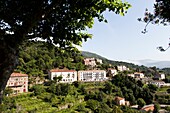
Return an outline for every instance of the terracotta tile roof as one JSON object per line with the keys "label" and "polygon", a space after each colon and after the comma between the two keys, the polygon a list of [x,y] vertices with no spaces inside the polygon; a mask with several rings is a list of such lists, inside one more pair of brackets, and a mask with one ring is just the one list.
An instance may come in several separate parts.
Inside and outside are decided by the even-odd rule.
{"label": "terracotta tile roof", "polygon": [[151,105],[145,105],[145,106],[140,109],[142,110],[149,111],[149,110],[153,111],[154,109],[154,104],[149,104]]}
{"label": "terracotta tile roof", "polygon": [[62,69],[51,69],[50,72],[77,72],[74,70]]}
{"label": "terracotta tile roof", "polygon": [[136,72],[133,74],[142,74],[144,73]]}
{"label": "terracotta tile roof", "polygon": [[117,100],[123,100],[125,98],[119,97],[114,98]]}
{"label": "terracotta tile roof", "polygon": [[11,77],[18,77],[23,76],[21,77],[25,76],[29,76],[27,74],[17,73],[15,73],[15,72],[11,74]]}
{"label": "terracotta tile roof", "polygon": [[107,69],[110,70],[115,70],[117,69],[109,68]]}
{"label": "terracotta tile roof", "polygon": [[78,71],[81,72],[105,72],[105,70],[80,70],[82,71]]}

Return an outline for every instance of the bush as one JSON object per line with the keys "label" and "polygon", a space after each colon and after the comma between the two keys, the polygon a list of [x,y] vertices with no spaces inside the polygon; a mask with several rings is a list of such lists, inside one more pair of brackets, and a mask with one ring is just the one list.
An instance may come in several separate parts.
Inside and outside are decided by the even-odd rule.
{"label": "bush", "polygon": [[100,105],[98,101],[97,100],[93,100],[91,99],[89,100],[88,100],[86,104],[87,104],[87,107],[91,109],[93,111],[95,111],[99,106]]}

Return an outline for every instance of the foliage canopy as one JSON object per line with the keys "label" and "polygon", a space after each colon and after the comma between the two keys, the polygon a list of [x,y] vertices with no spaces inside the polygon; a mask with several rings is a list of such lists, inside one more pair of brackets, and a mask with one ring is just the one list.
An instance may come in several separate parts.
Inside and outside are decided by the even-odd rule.
{"label": "foliage canopy", "polygon": [[27,1],[23,0],[1,0],[0,3],[0,62],[0,104],[2,100],[3,91],[10,76],[16,67],[18,62],[18,56],[19,46],[25,42],[29,40],[35,39],[45,40],[49,45],[53,44],[61,49],[67,48],[74,51],[75,45],[81,45],[81,43],[91,37],[91,35],[82,31],[92,27],[94,18],[96,18],[100,21],[106,21],[103,16],[103,12],[107,10],[115,12],[117,14],[121,14],[123,15],[130,6],[126,1],[125,3],[120,0],[73,0],[75,1],[67,0],[31,0]]}

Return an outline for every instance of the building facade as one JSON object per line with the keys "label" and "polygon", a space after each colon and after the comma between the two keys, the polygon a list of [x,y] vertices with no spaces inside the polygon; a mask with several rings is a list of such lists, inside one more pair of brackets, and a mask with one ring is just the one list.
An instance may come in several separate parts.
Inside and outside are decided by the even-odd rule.
{"label": "building facade", "polygon": [[102,70],[84,70],[86,71],[82,70],[84,71],[78,71],[78,80],[81,81],[103,81],[107,79],[106,76],[106,71]]}
{"label": "building facade", "polygon": [[100,64],[102,64],[103,63],[101,59],[96,59],[96,62]]}
{"label": "building facade", "polygon": [[135,72],[134,75],[135,78],[144,78],[144,74],[139,72]]}
{"label": "building facade", "polygon": [[125,105],[125,98],[119,97],[115,97],[115,101],[117,105]]}
{"label": "building facade", "polygon": [[166,83],[164,81],[158,80],[154,80],[152,81],[148,84],[153,84],[157,86],[157,87],[166,86]]}
{"label": "building facade", "polygon": [[109,76],[112,77],[118,74],[117,70],[115,69],[109,68],[108,71]]}
{"label": "building facade", "polygon": [[165,74],[161,73],[157,74],[155,74],[153,79],[157,80],[161,80],[165,79]]}
{"label": "building facade", "polygon": [[52,80],[54,80],[54,77],[58,77],[61,76],[62,78],[60,82],[61,83],[70,83],[76,81],[77,81],[77,71],[73,70],[63,69],[52,69],[51,71],[50,69],[49,78]]}
{"label": "building facade", "polygon": [[122,66],[117,66],[117,70],[120,71],[128,71],[130,69],[125,66],[121,65]]}
{"label": "building facade", "polygon": [[84,63],[86,66],[90,66],[93,67],[97,65],[96,62],[95,58],[86,58],[84,59]]}
{"label": "building facade", "polygon": [[12,89],[14,94],[23,93],[24,92],[28,92],[28,75],[27,74],[17,73],[12,73],[7,83],[7,86],[5,86]]}

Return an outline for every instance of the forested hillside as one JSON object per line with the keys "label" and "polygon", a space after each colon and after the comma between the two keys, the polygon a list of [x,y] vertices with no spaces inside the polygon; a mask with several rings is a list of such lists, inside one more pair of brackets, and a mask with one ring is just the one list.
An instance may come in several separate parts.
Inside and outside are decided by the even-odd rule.
{"label": "forested hillside", "polygon": [[59,49],[56,47],[52,45],[50,46],[44,46],[45,43],[43,42],[37,42],[31,41],[33,42],[25,43],[20,47],[19,60],[19,64],[15,71],[22,72],[27,74],[31,77],[38,77],[36,76],[42,77],[46,76],[49,70],[53,68],[63,68],[65,67],[69,69],[73,69],[77,70],[84,69],[83,61],[83,57],[81,55],[78,51],[66,50]]}
{"label": "forested hillside", "polygon": [[[77,112],[82,113],[90,113],[88,112],[95,113],[141,113],[140,108],[144,106],[145,104],[149,104],[153,102],[153,95],[155,91],[152,86],[142,84],[140,81],[136,81],[134,78],[126,76],[125,74],[119,74],[114,77],[111,81],[99,82],[91,82],[87,83],[79,82],[75,82],[72,84],[67,84],[57,83],[57,81],[49,81],[45,84],[39,85],[35,85],[31,88],[29,93],[13,97],[9,96],[10,97],[5,97],[3,103],[0,107],[0,111],[4,113],[17,113],[15,112],[23,113],[27,113],[25,112],[32,113],[46,113],[73,113]],[[116,96],[120,97],[125,98],[125,100],[130,102],[130,105],[139,104],[139,108],[137,109],[131,109],[130,107],[126,106],[121,106],[116,102],[115,97],[118,97]]]}
{"label": "forested hillside", "polygon": [[[77,81],[72,84],[60,84],[55,80],[51,80],[47,81],[43,84],[39,85],[33,84],[33,86],[29,88],[29,92],[25,94],[13,97],[14,96],[4,97],[3,103],[0,107],[0,110],[5,113],[16,112],[24,112],[33,113],[31,112],[41,113],[43,109],[44,113],[55,112],[53,113],[75,112],[94,112],[98,113],[100,111],[103,113],[113,113],[117,112],[121,113],[125,112],[130,113],[140,113],[139,109],[143,107],[146,104],[150,104],[154,102],[154,95],[158,88],[153,85],[144,84],[140,81],[128,76],[126,72],[122,72],[111,78],[111,80],[100,82],[92,82],[88,83],[78,82]],[[43,79],[45,78],[49,70],[53,68],[63,68],[65,67],[69,69],[81,70],[86,68],[83,63],[83,57],[93,57],[97,58],[102,59],[105,65],[112,64],[113,66],[120,65],[124,65],[136,71],[142,71],[147,76],[152,76],[160,71],[164,71],[168,72],[168,69],[163,70],[159,70],[155,67],[147,68],[143,66],[138,66],[124,62],[112,61],[97,55],[86,52],[86,56],[83,52],[76,52],[59,49],[54,46],[44,46],[44,42],[31,42],[30,45],[28,43],[24,43],[20,49],[19,60],[19,65],[15,71],[21,72],[25,73],[29,75],[30,83],[34,77],[39,77]],[[116,96],[124,98],[132,105],[138,104],[139,108],[135,110],[127,106],[120,106],[116,103],[115,98]],[[9,94],[9,90],[6,90],[5,94]],[[24,45],[27,44],[27,47]]]}
{"label": "forested hillside", "polygon": [[82,55],[85,57],[91,57],[98,58],[103,60],[103,63],[108,64],[110,64],[114,66],[120,65],[124,65],[132,69],[138,69],[142,71],[147,69],[147,67],[143,66],[139,66],[132,63],[129,63],[120,61],[116,61],[110,60],[101,56],[94,53],[89,52],[85,51],[82,51]]}
{"label": "forested hillside", "polygon": [[[140,66],[129,63],[117,61],[109,60],[101,56],[94,53],[86,52],[84,51],[80,52],[77,50],[75,51],[71,50],[67,50],[57,49],[59,48],[52,45],[50,46],[44,46],[45,43],[43,42],[36,42],[32,41],[31,43],[26,43],[26,42],[20,47],[19,60],[19,64],[15,71],[20,72],[26,73],[27,74],[31,77],[39,77],[43,78],[47,76],[49,70],[53,68],[65,68],[77,70],[81,70],[86,69],[86,67],[83,63],[83,58],[90,57],[92,57],[102,59],[104,65],[102,65],[101,69],[106,69],[102,67],[108,67],[105,65],[107,65],[111,64],[113,67],[119,65],[124,65],[133,70],[143,72],[148,75],[156,73],[154,72],[159,70],[154,67],[148,68],[144,66]],[[169,73],[168,69],[164,69],[160,71],[165,71],[167,75]]]}

